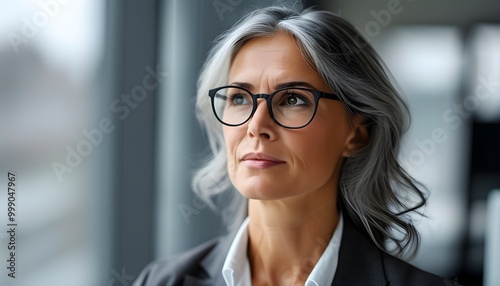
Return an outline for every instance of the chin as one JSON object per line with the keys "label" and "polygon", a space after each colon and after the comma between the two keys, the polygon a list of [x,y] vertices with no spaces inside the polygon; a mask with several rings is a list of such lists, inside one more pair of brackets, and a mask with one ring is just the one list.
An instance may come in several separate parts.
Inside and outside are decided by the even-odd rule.
{"label": "chin", "polygon": [[236,173],[236,176],[230,176],[232,184],[241,195],[249,199],[262,200],[275,200],[295,196],[290,191],[294,189],[292,184],[292,186],[281,178],[276,178],[276,176],[265,174],[259,174],[259,175],[243,173]]}
{"label": "chin", "polygon": [[291,194],[288,189],[283,188],[283,185],[277,187],[276,184],[268,185],[270,184],[259,184],[254,183],[241,186],[237,186],[236,188],[241,195],[249,199],[258,200],[276,200],[288,198],[294,196],[294,194]]}

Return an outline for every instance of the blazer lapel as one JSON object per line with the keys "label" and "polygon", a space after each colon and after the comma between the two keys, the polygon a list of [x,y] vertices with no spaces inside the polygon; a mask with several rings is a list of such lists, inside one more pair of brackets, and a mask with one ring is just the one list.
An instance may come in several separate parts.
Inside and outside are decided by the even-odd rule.
{"label": "blazer lapel", "polygon": [[224,281],[220,282],[221,281],[217,282],[211,279],[207,278],[202,278],[202,279],[192,276],[186,276],[184,280],[182,285],[185,286],[208,286],[221,285],[225,285],[225,283]]}
{"label": "blazer lapel", "polygon": [[221,239],[205,258],[202,259],[200,263],[201,268],[203,268],[207,275],[206,277],[193,276],[187,275],[184,280],[183,285],[186,286],[203,286],[226,285],[224,279],[222,275],[222,268],[226,258],[228,252],[234,238],[237,232],[238,228],[236,228],[228,234],[221,238]]}
{"label": "blazer lapel", "polygon": [[[358,230],[347,213],[344,213],[344,227],[339,256],[339,261],[332,285],[332,286],[353,285],[388,285],[385,276],[385,272],[382,259],[381,252],[373,243],[370,238],[367,237]],[[205,258],[199,264],[205,275],[186,276],[183,283],[184,286],[203,286],[226,285],[222,275],[222,267],[237,230],[237,228],[221,239]]]}
{"label": "blazer lapel", "polygon": [[332,286],[351,285],[388,285],[388,281],[386,281],[384,268],[380,250],[363,234],[355,227],[354,223],[345,211],[344,216],[345,220],[342,239],[340,249],[338,266],[333,281]]}

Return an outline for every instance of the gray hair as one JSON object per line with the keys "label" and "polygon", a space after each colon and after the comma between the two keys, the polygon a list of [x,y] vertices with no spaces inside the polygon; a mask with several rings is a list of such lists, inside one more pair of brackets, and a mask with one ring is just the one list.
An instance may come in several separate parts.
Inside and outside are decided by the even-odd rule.
{"label": "gray hair", "polygon": [[211,157],[193,178],[193,190],[216,209],[221,198],[225,197],[224,216],[234,222],[246,213],[246,200],[235,191],[228,177],[225,145],[221,125],[212,113],[210,99],[207,94],[209,89],[227,84],[230,65],[234,56],[244,43],[252,38],[272,36],[279,32],[287,33],[295,38],[305,58],[324,80],[339,96],[350,114],[361,115],[369,131],[369,143],[351,156],[344,163],[339,181],[339,200],[349,215],[360,228],[365,230],[379,248],[386,252],[399,255],[405,253],[415,254],[420,240],[410,214],[424,215],[416,210],[426,204],[425,188],[408,174],[398,162],[398,153],[402,137],[409,126],[409,110],[391,80],[378,55],[370,45],[351,24],[330,12],[309,10],[298,12],[287,8],[269,7],[252,12],[239,21],[229,30],[217,38],[199,77],[196,109],[199,121],[207,133],[211,151]]}

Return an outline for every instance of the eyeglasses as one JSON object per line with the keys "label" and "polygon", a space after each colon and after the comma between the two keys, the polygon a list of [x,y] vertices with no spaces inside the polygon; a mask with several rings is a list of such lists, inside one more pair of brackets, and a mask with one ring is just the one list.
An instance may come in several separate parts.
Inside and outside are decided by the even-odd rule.
{"label": "eyeglasses", "polygon": [[324,98],[335,100],[340,100],[337,95],[299,87],[290,87],[279,89],[270,94],[254,94],[244,88],[237,86],[222,86],[209,91],[209,95],[211,99],[213,111],[217,119],[223,124],[229,126],[239,126],[247,122],[254,114],[257,108],[257,99],[262,98],[266,100],[268,109],[271,117],[277,124],[285,128],[296,129],[302,128],[308,125],[314,117],[316,112],[319,99]]}

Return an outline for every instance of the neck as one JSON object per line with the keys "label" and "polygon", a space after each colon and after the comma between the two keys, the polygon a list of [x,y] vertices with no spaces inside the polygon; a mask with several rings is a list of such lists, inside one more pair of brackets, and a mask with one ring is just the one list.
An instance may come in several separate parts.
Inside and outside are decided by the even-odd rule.
{"label": "neck", "polygon": [[336,201],[336,192],[328,190],[308,198],[300,197],[289,198],[282,200],[271,201],[249,200],[249,215],[251,219],[249,225],[249,233],[248,256],[252,272],[253,285],[265,284],[278,285],[304,285],[305,281],[326,248],[336,228],[339,217]]}

